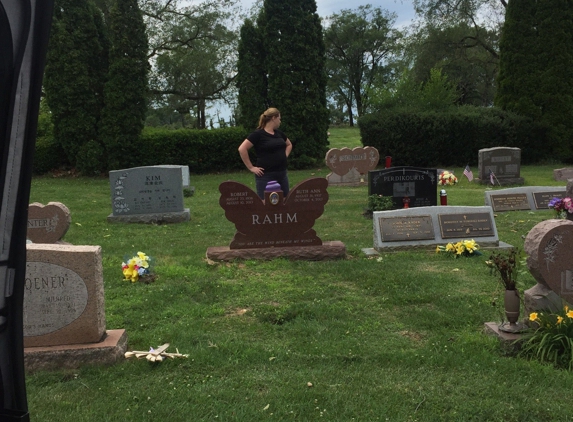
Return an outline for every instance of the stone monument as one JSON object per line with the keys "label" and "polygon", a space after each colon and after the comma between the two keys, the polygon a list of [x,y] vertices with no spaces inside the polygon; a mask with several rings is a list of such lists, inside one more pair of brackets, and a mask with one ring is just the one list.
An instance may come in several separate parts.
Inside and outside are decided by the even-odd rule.
{"label": "stone monument", "polygon": [[379,153],[375,147],[357,147],[350,150],[349,148],[335,149],[330,149],[327,153],[325,159],[326,164],[332,172],[325,176],[330,186],[336,185],[345,186],[358,186],[364,183],[364,176],[369,171],[375,169],[378,164],[379,158]]}
{"label": "stone monument", "polygon": [[412,167],[392,167],[379,170],[374,170],[369,172],[369,196],[374,194],[393,197],[394,208],[434,206],[437,205],[437,188],[438,184],[437,175],[437,169],[432,169]]}
{"label": "stone monument", "polygon": [[553,176],[556,181],[566,181],[570,179],[573,179],[573,168],[569,167],[565,168],[557,169],[553,170]]}
{"label": "stone monument", "polygon": [[86,363],[112,364],[122,356],[127,346],[127,336],[124,330],[106,330],[105,320],[104,296],[101,246],[81,246],[50,244],[28,244],[24,299],[24,330],[25,362],[27,370],[55,368],[73,368]]}
{"label": "stone monument", "polygon": [[27,238],[34,243],[56,243],[60,241],[67,232],[71,223],[71,217],[69,209],[63,204],[59,202],[50,202],[45,206],[40,203],[33,203],[29,205],[28,210],[27,233]]}
{"label": "stone monument", "polygon": [[453,206],[437,206],[433,207],[421,207],[388,211],[373,212],[374,249],[367,248],[362,250],[368,255],[373,255],[379,252],[391,252],[401,250],[435,250],[436,246],[466,240],[474,239],[479,245],[481,249],[508,249],[513,246],[499,240],[494,217],[491,207]]}
{"label": "stone monument", "polygon": [[509,188],[503,189],[485,191],[485,205],[492,206],[494,212],[510,211],[515,210],[528,210],[532,211],[549,210],[548,205],[551,200],[556,197],[561,198],[565,197],[566,187],[548,186],[544,187],[540,186],[528,186],[526,187]]}
{"label": "stone monument", "polygon": [[493,179],[494,185],[524,185],[524,179],[520,177],[521,151],[519,148],[507,147],[496,147],[478,150],[478,160],[479,182],[482,184],[491,184],[491,179],[490,175],[493,171]]}
{"label": "stone monument", "polygon": [[188,221],[190,217],[189,209],[184,209],[182,170],[179,166],[151,166],[147,167],[139,167],[114,171],[110,171],[109,175],[113,213],[107,217],[109,222],[139,223],[174,223]]}
{"label": "stone monument", "polygon": [[283,256],[294,259],[317,260],[345,257],[345,246],[340,241],[322,242],[313,228],[316,219],[320,217],[328,200],[327,183],[326,178],[312,178],[301,182],[291,189],[287,198],[285,199],[279,185],[265,192],[265,200],[261,200],[253,190],[243,184],[232,181],[223,182],[219,188],[221,195],[219,203],[224,210],[228,220],[234,223],[237,231],[229,247],[212,247],[207,250],[207,258],[215,260],[249,259],[253,258],[266,259]]}

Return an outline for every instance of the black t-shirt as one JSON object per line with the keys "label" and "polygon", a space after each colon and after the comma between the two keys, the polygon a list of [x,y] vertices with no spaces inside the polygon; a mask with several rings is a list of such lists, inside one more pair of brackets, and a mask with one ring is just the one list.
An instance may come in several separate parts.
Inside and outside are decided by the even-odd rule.
{"label": "black t-shirt", "polygon": [[254,146],[257,157],[257,161],[255,166],[263,168],[266,172],[279,171],[283,171],[287,169],[286,145],[287,136],[278,130],[272,135],[263,129],[257,129],[256,131],[251,133],[247,138]]}

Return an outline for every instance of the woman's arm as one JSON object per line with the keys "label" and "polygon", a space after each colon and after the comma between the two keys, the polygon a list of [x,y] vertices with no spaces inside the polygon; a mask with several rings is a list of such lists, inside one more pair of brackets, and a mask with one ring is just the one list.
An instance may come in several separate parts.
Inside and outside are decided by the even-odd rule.
{"label": "woman's arm", "polygon": [[253,173],[258,176],[262,176],[264,173],[264,169],[260,167],[255,167],[252,163],[249,156],[248,152],[254,145],[247,139],[245,139],[238,149],[241,158],[247,169]]}
{"label": "woman's arm", "polygon": [[291,141],[287,138],[286,141],[286,156],[288,157],[290,154],[292,150],[292,145]]}

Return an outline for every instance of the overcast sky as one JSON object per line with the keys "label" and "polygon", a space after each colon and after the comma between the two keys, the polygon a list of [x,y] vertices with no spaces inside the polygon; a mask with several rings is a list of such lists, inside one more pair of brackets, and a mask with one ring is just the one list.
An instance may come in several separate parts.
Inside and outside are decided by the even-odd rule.
{"label": "overcast sky", "polygon": [[[361,5],[371,4],[374,7],[379,7],[395,13],[397,14],[396,26],[402,27],[408,25],[415,16],[415,14],[411,0],[370,0],[372,1],[362,0],[357,1],[349,0],[317,0],[317,7],[319,16],[324,17],[337,13],[343,9],[356,9]],[[245,9],[249,10],[256,0],[241,0],[241,3]]]}

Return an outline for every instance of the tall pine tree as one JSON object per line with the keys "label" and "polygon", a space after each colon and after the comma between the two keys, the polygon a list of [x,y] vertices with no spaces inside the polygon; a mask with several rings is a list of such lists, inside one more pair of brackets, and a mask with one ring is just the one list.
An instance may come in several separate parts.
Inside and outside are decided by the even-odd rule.
{"label": "tall pine tree", "polygon": [[[264,51],[263,82],[250,84],[258,89],[264,85],[264,78],[266,74],[267,91],[265,105],[257,112],[257,118],[267,106],[277,107],[282,113],[282,129],[293,143],[291,165],[295,168],[307,167],[322,159],[327,149],[328,112],[326,102],[325,50],[322,27],[317,13],[315,0],[265,0],[256,28],[262,35]],[[246,104],[249,100],[244,96],[253,96],[255,103],[259,102],[259,91],[252,92],[240,85],[239,104]],[[254,41],[242,41],[243,47],[252,55],[256,54],[252,46],[257,45]],[[244,116],[250,120],[256,114],[249,107]],[[252,79],[254,75],[242,79],[245,75],[239,75],[239,82]],[[239,73],[244,72],[243,67],[239,65]]]}
{"label": "tall pine tree", "polygon": [[147,107],[146,100],[149,65],[147,57],[148,42],[142,15],[136,0],[116,0],[109,13],[109,30],[111,43],[109,72],[104,91],[105,106],[102,114],[101,137],[105,146],[108,169],[118,169],[131,164],[127,159],[132,155],[132,151],[136,148],[143,127]]}
{"label": "tall pine tree", "polygon": [[[101,13],[91,0],[78,2],[73,0],[55,0],[54,17],[49,45],[44,84],[46,99],[52,114],[55,140],[60,143],[70,163],[84,173],[90,173],[94,170],[85,160],[82,153],[88,144],[97,143],[98,135],[98,127],[103,101],[103,88],[107,71],[107,42]],[[95,162],[95,167],[99,167],[99,163]]]}
{"label": "tall pine tree", "polygon": [[565,161],[573,161],[573,120],[571,116],[573,112],[573,61],[573,0],[559,0],[548,2],[532,0],[510,0],[507,7],[506,16],[500,43],[500,71],[498,79],[498,89],[495,104],[500,107],[532,118],[548,127],[551,138],[549,144],[544,144],[545,150],[554,147],[559,159]]}
{"label": "tall pine tree", "polygon": [[238,124],[243,126],[248,129],[256,128],[260,114],[268,107],[267,91],[268,87],[267,74],[265,66],[265,52],[263,42],[262,34],[258,27],[248,18],[241,28],[238,49],[238,61],[237,65],[238,69],[236,81],[238,89],[238,101],[239,109]]}

